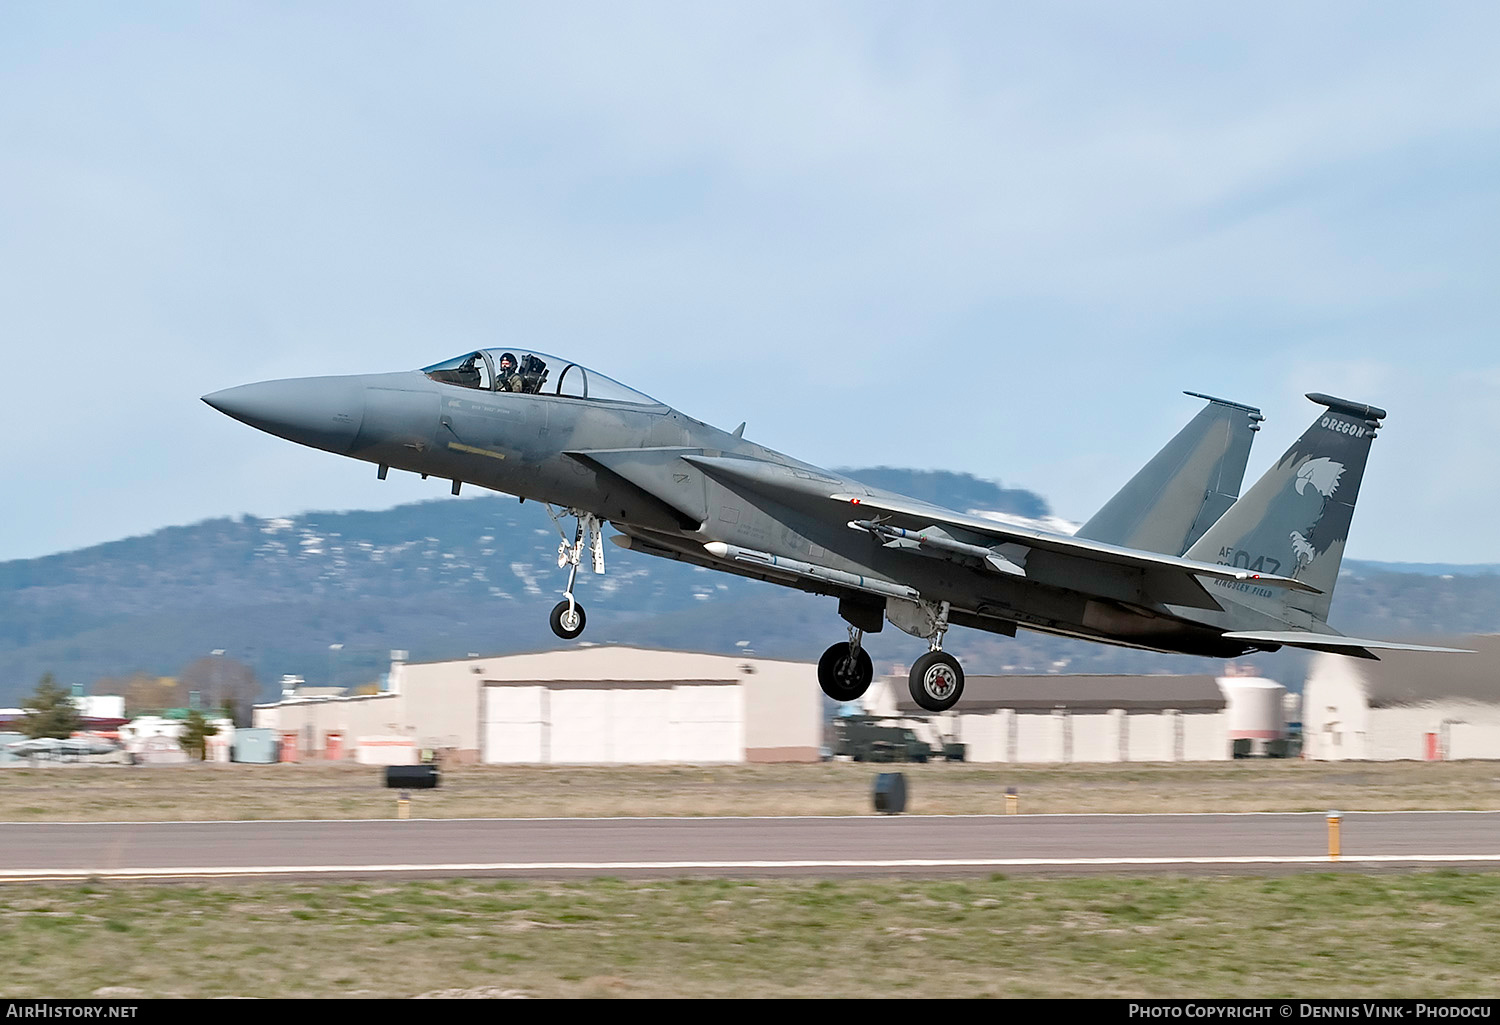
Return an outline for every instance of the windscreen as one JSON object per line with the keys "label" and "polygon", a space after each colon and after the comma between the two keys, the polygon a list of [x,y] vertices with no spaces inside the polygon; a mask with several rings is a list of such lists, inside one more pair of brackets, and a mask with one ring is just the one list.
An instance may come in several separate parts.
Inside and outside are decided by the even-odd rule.
{"label": "windscreen", "polygon": [[489,349],[470,353],[424,368],[422,372],[435,381],[479,390],[552,396],[592,401],[646,405],[662,405],[657,401],[606,376],[564,359],[532,350],[518,349]]}

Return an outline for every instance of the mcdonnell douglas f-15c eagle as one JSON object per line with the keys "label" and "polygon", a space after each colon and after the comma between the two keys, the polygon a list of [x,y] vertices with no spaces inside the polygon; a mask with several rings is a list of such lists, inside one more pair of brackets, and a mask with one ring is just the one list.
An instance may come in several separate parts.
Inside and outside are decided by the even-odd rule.
{"label": "mcdonnell douglas f-15c eagle", "polygon": [[942,646],[953,624],[1013,636],[1018,627],[1141,648],[1222,658],[1292,646],[1375,659],[1371,649],[1448,650],[1341,636],[1325,623],[1368,453],[1385,410],[1320,394],[1306,396],[1322,407],[1312,425],[1243,498],[1238,496],[1259,411],[1212,397],[1191,422],[1073,536],[967,514],[878,489],[757,445],[695,419],[579,364],[534,351],[489,349],[467,353],[417,372],[273,380],[206,395],[207,404],[258,429],[301,444],[377,464],[383,480],[390,467],[451,480],[454,495],[464,482],[546,503],[554,521],[577,520],[559,546],[559,566],[569,570],[564,597],[550,614],[553,632],[570,639],[582,633],[586,617],[572,590],[586,550],[595,573],[604,573],[603,521],[620,531],[610,539],[624,548],[836,597],[850,638],[831,646],[818,662],[819,685],[834,700],[851,701],[866,692],[874,672],[861,638],[890,622],[930,646],[910,669],[910,691],[920,707],[936,712],[952,708],[963,692],[963,668]]}

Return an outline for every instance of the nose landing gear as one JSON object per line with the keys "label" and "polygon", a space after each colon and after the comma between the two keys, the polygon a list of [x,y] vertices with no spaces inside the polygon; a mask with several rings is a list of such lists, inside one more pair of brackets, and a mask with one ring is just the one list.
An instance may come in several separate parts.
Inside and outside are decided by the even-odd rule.
{"label": "nose landing gear", "polygon": [[[591,553],[593,571],[597,574],[604,574],[602,525],[599,518],[587,512],[572,508],[556,514],[549,505],[547,511],[562,535],[557,557],[559,568],[569,567],[569,574],[563,600],[554,607],[549,618],[551,629],[559,638],[572,639],[581,634],[586,623],[584,607],[575,600],[573,589],[585,545],[585,537]],[[576,523],[573,540],[569,541],[558,520],[567,516],[576,517]]]}

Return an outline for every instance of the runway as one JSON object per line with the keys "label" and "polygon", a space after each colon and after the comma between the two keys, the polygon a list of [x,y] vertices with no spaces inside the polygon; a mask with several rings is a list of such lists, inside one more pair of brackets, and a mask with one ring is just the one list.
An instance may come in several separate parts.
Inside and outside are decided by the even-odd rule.
{"label": "runway", "polygon": [[926,816],[739,818],[442,819],[115,823],[0,823],[0,881],[278,877],[476,876],[553,877],[612,875],[771,876],[904,875],[1064,872],[1109,874],[1134,871],[1240,873],[1427,867],[1500,867],[1500,812],[1345,813],[1340,824],[1340,859],[1330,860],[1328,827],[1324,813],[1276,814]]}

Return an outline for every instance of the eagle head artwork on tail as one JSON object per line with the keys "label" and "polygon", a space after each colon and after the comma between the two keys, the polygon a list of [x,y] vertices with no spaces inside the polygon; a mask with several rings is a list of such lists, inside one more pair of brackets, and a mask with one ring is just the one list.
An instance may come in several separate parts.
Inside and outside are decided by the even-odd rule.
{"label": "eagle head artwork on tail", "polygon": [[[1322,517],[1323,509],[1338,487],[1340,479],[1344,472],[1344,465],[1325,457],[1310,459],[1300,467],[1294,479],[1293,486],[1298,494],[1312,500],[1306,503],[1308,515],[1304,521],[1307,525],[1307,534],[1311,534]],[[1299,568],[1310,565],[1317,553],[1309,537],[1295,528],[1289,535]],[[1316,501],[1316,510],[1311,507]]]}

